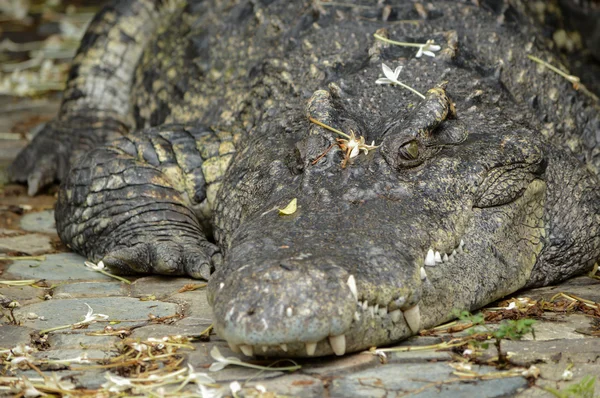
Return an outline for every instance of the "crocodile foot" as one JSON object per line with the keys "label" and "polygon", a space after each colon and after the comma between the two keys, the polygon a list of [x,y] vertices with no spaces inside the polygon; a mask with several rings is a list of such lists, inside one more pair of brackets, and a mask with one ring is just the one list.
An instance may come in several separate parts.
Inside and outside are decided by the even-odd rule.
{"label": "crocodile foot", "polygon": [[103,263],[109,268],[120,274],[145,274],[149,273],[167,275],[186,275],[198,279],[204,279],[208,280],[215,267],[221,263],[221,255],[216,246],[205,241],[197,242],[181,242],[175,241],[146,243],[141,242],[133,246],[116,248],[108,252],[102,259]]}

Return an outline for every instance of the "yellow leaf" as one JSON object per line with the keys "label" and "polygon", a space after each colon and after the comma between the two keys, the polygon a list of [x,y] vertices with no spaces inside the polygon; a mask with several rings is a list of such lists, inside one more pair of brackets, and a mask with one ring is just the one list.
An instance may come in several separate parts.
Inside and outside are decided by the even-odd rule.
{"label": "yellow leaf", "polygon": [[286,207],[282,209],[278,209],[280,215],[290,215],[296,212],[297,208],[297,199],[295,198],[293,199],[292,199]]}

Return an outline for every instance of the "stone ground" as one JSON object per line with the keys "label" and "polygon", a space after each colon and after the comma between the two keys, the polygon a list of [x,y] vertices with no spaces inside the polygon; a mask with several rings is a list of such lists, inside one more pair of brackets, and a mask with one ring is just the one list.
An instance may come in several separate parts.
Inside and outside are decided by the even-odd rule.
{"label": "stone ground", "polygon": [[[196,373],[205,373],[213,379],[208,391],[237,396],[263,395],[351,397],[375,396],[458,397],[552,397],[543,387],[554,388],[562,392],[585,377],[600,375],[600,306],[600,281],[584,275],[558,286],[519,292],[513,296],[549,301],[559,292],[590,300],[587,305],[576,299],[559,299],[542,311],[529,310],[537,320],[534,340],[530,335],[519,341],[504,341],[503,350],[511,353],[512,368],[501,370],[488,365],[495,352],[489,348],[471,355],[475,360],[464,355],[466,345],[445,350],[409,350],[405,347],[428,346],[466,336],[465,332],[448,333],[440,332],[413,338],[400,345],[406,351],[388,352],[386,358],[370,353],[296,361],[302,366],[297,371],[259,370],[232,365],[213,373],[207,368],[215,361],[209,352],[216,346],[225,357],[237,357],[248,363],[267,365],[275,361],[258,358],[250,359],[232,352],[224,341],[214,335],[201,334],[211,325],[211,313],[202,284],[195,280],[149,276],[130,278],[130,285],[84,267],[84,258],[66,251],[56,235],[52,210],[56,188],[34,198],[27,197],[23,186],[5,184],[4,170],[26,141],[27,132],[56,113],[57,99],[16,101],[0,97],[0,183],[4,185],[0,191],[0,256],[43,256],[38,259],[0,260],[0,303],[3,307],[0,328],[0,395],[15,396],[29,386],[60,395],[60,389],[77,388],[80,395],[108,396],[107,374],[135,377],[138,393],[149,396],[149,389],[155,388],[155,397],[170,389],[156,390],[163,374],[180,371],[169,380],[180,383],[189,374],[185,364],[192,365],[197,381],[207,380]],[[89,309],[109,317],[87,325],[80,323]],[[197,394],[197,387],[188,385],[176,394]],[[495,312],[508,318],[518,316],[517,310]],[[242,389],[238,392],[230,390],[232,382],[238,382]],[[66,325],[70,326],[40,335],[41,331]],[[274,367],[293,365],[281,360]],[[85,354],[88,361],[73,361]],[[114,391],[119,389],[118,380],[111,385]],[[23,286],[15,286],[14,281],[25,281]],[[521,376],[526,368],[530,377]],[[183,336],[164,340],[164,336]]]}

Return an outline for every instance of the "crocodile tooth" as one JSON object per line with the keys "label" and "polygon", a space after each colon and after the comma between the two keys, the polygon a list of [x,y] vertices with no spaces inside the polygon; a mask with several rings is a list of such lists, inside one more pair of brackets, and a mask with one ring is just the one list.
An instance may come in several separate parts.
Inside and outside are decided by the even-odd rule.
{"label": "crocodile tooth", "polygon": [[387,312],[387,307],[382,307],[380,308],[379,308],[378,312],[379,316],[383,317],[387,315],[388,311]]}
{"label": "crocodile tooth", "polygon": [[230,342],[228,342],[228,344],[232,352],[233,351],[235,353],[241,353],[240,347],[237,345]]}
{"label": "crocodile tooth", "polygon": [[262,346],[262,351],[265,352],[268,350],[268,346]]}
{"label": "crocodile tooth", "polygon": [[463,253],[465,251],[463,250],[464,244],[464,240],[461,239],[460,243],[458,247],[458,251],[459,253]]}
{"label": "crocodile tooth", "polygon": [[434,266],[435,264],[435,257],[434,253],[432,249],[429,249],[426,256],[424,265],[425,264],[427,266]]}
{"label": "crocodile tooth", "polygon": [[409,327],[413,333],[417,333],[420,329],[420,322],[421,324],[419,304],[418,304],[403,312],[404,317]]}
{"label": "crocodile tooth", "polygon": [[222,281],[219,286],[219,290],[221,290],[225,285]]}
{"label": "crocodile tooth", "polygon": [[360,313],[357,311],[355,311],[354,315],[354,319],[356,322],[360,321]]}
{"label": "crocodile tooth", "polygon": [[337,356],[341,356],[345,354],[346,348],[346,342],[345,335],[340,335],[338,336],[329,336],[329,341],[332,348],[334,352]]}
{"label": "crocodile tooth", "polygon": [[286,312],[287,317],[292,317],[293,311],[292,313],[292,309],[291,307],[287,307]]}
{"label": "crocodile tooth", "polygon": [[353,275],[350,275],[347,281],[347,283],[356,301],[358,301],[358,293],[355,279]]}
{"label": "crocodile tooth", "polygon": [[378,314],[379,310],[379,304],[375,304],[374,307],[373,312],[376,314]]}
{"label": "crocodile tooth", "polygon": [[389,316],[391,319],[393,323],[398,323],[400,320],[402,315],[402,311],[400,309],[396,309],[396,310],[389,312]]}
{"label": "crocodile tooth", "polygon": [[285,344],[280,344],[280,348],[285,352],[289,351],[288,350],[287,345]]}
{"label": "crocodile tooth", "polygon": [[458,254],[456,250],[453,250],[452,254],[450,255],[452,256],[456,256]]}
{"label": "crocodile tooth", "polygon": [[435,263],[442,263],[442,260],[441,255],[439,251],[435,251],[434,256]]}
{"label": "crocodile tooth", "polygon": [[447,253],[444,253],[443,257],[442,258],[443,262],[447,262],[449,261],[449,257]]}
{"label": "crocodile tooth", "polygon": [[305,345],[306,347],[306,351],[308,356],[313,356],[316,350],[317,344],[318,343],[306,343]]}
{"label": "crocodile tooth", "polygon": [[374,319],[375,315],[374,306],[369,306],[368,309],[371,315],[371,317],[373,317]]}
{"label": "crocodile tooth", "polygon": [[365,311],[366,311],[368,307],[368,303],[366,299],[364,302],[363,300],[362,306],[362,310]]}
{"label": "crocodile tooth", "polygon": [[253,356],[253,347],[250,345],[240,345],[239,347],[243,354],[247,356]]}
{"label": "crocodile tooth", "polygon": [[423,280],[427,278],[427,276],[426,271],[424,267],[421,267],[420,270],[421,279]]}

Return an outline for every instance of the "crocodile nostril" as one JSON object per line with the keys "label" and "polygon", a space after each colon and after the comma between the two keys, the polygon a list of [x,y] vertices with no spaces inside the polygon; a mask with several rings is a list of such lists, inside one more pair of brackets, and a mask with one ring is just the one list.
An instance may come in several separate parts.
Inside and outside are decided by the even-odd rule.
{"label": "crocodile nostril", "polygon": [[279,264],[280,267],[288,271],[291,271],[293,269],[292,265],[287,262],[284,261]]}
{"label": "crocodile nostril", "polygon": [[251,316],[255,314],[255,309],[252,308],[248,310],[247,313],[248,316]]}

